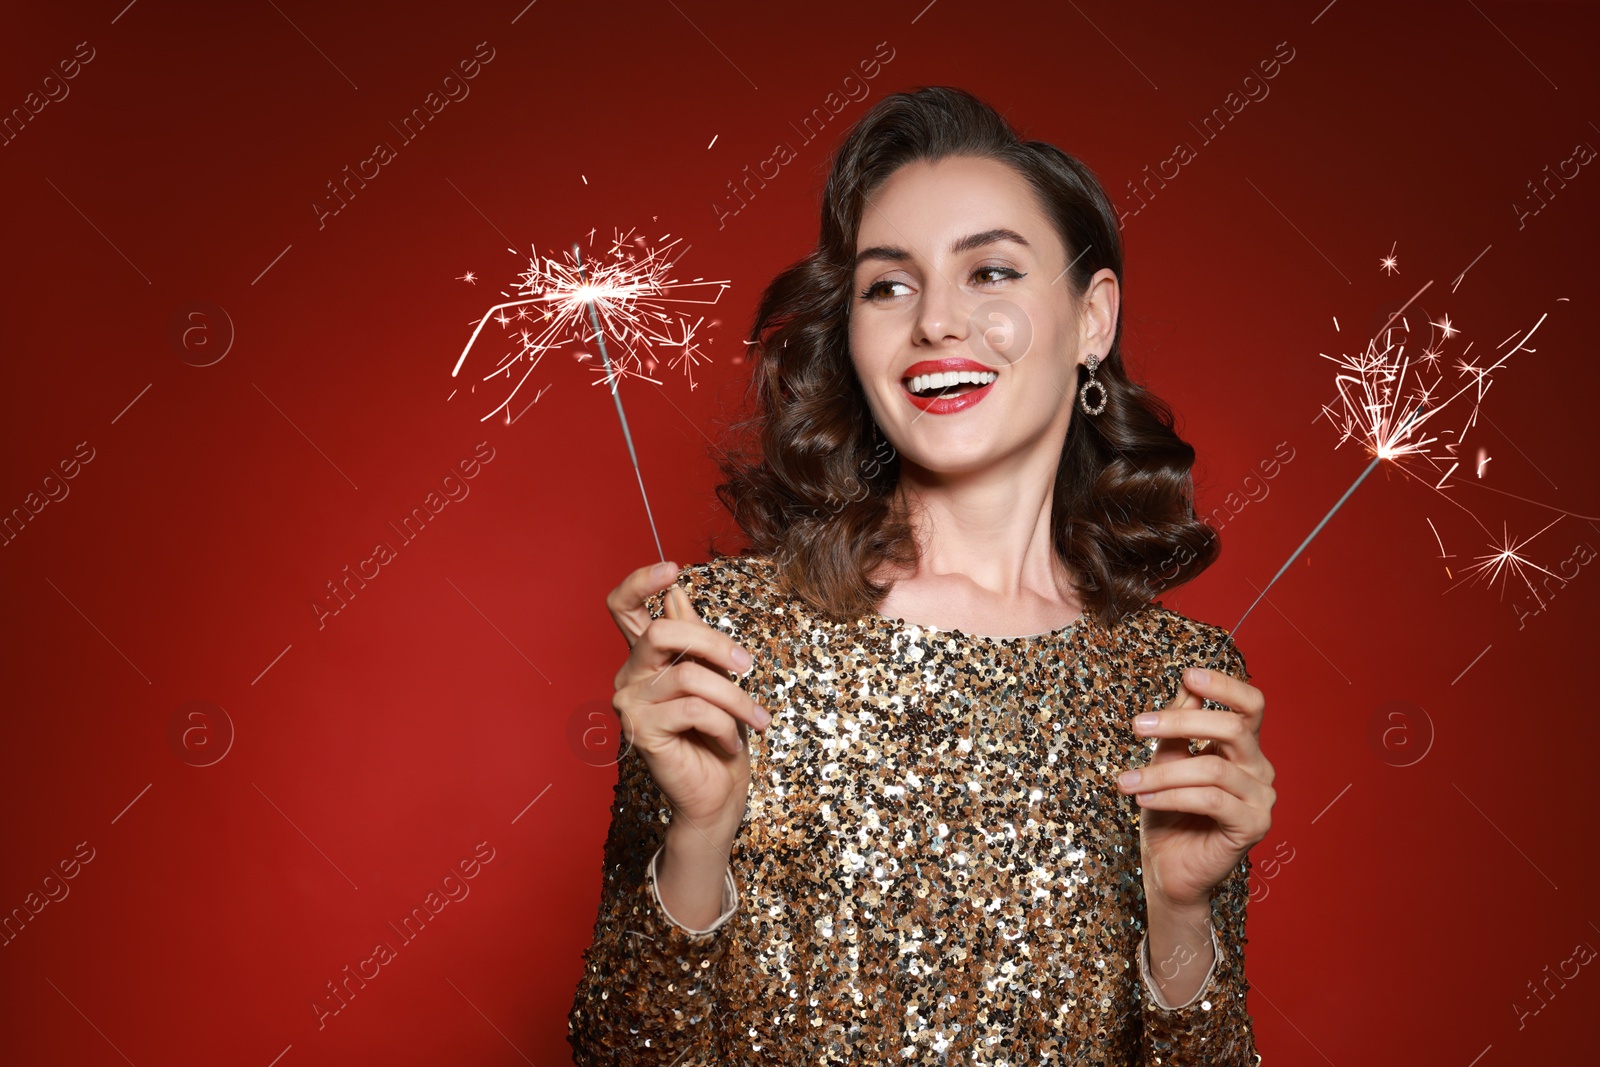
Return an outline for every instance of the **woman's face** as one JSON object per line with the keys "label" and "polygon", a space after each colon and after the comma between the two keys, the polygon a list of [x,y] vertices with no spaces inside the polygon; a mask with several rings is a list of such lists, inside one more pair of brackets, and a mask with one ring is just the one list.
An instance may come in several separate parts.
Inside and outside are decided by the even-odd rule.
{"label": "woman's face", "polygon": [[[1065,247],[1025,178],[1001,162],[969,157],[951,157],[932,163],[920,160],[897,169],[867,201],[859,230],[849,329],[851,357],[878,425],[903,458],[930,472],[957,474],[982,469],[1018,453],[1038,451],[1057,458],[1072,417],[1079,349],[1104,356],[1115,321],[1115,277],[1108,269],[1096,275],[1098,297],[1077,314],[1066,273]],[[942,399],[917,398],[912,387],[941,387],[950,389]],[[949,380],[926,375],[953,373],[975,379],[949,388]]]}

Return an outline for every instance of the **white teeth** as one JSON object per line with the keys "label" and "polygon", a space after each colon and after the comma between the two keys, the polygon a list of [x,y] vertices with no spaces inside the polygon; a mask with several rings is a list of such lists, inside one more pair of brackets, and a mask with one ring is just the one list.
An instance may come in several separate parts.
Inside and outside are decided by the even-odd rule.
{"label": "white teeth", "polygon": [[906,387],[913,393],[921,393],[929,390],[946,388],[965,383],[981,386],[988,384],[998,379],[998,372],[964,371],[954,371],[923,375],[911,378]]}

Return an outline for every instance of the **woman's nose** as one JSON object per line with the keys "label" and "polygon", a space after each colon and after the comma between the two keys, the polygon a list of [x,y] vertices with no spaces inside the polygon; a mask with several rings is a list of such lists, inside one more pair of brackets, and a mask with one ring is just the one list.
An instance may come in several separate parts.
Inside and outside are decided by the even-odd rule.
{"label": "woman's nose", "polygon": [[947,339],[961,340],[966,337],[970,327],[964,301],[957,287],[936,273],[924,286],[918,303],[916,327],[917,341],[936,344]]}

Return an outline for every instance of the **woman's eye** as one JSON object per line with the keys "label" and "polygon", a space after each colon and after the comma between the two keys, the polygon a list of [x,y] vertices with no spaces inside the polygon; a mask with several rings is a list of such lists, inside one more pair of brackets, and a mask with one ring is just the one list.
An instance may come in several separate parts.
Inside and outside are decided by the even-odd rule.
{"label": "woman's eye", "polygon": [[884,287],[899,285],[904,286],[906,283],[893,280],[881,280],[873,283],[863,290],[860,295],[863,300],[871,300],[875,298]]}
{"label": "woman's eye", "polygon": [[974,271],[974,277],[992,274],[997,275],[1001,278],[1016,279],[1024,277],[1026,275],[1011,268],[999,266],[983,266]]}

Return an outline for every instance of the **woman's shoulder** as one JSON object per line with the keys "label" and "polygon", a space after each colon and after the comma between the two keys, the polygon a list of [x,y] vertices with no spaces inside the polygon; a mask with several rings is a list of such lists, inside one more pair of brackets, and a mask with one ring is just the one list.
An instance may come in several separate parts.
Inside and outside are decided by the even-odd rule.
{"label": "woman's shoulder", "polygon": [[1246,677],[1243,657],[1230,631],[1223,627],[1186,616],[1155,601],[1127,617],[1123,622],[1124,640],[1133,644],[1149,658],[1182,668],[1192,666],[1214,669],[1239,677]]}

